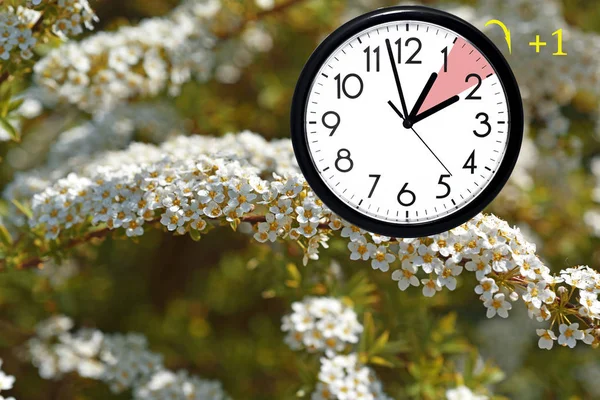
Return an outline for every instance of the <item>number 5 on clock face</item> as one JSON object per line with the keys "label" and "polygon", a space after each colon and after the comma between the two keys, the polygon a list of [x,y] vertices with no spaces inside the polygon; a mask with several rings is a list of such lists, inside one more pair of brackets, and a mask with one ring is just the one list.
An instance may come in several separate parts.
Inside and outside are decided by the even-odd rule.
{"label": "number 5 on clock face", "polygon": [[326,204],[351,222],[379,233],[407,236],[439,232],[464,222],[487,204],[504,184],[516,161],[522,135],[522,106],[514,78],[498,50],[480,33],[456,18],[430,9],[410,7],[394,9],[399,13],[379,11],[351,23],[329,38],[315,53],[305,68],[295,95],[292,116],[293,141],[298,161],[309,183]]}

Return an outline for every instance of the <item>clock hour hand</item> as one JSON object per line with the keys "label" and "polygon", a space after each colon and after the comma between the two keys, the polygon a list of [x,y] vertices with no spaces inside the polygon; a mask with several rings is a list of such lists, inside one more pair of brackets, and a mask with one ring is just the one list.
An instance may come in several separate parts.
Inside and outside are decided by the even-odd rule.
{"label": "clock hour hand", "polygon": [[439,158],[427,144],[415,130],[412,126],[412,123],[411,125],[407,127],[406,125],[407,119],[405,119],[403,115],[391,101],[387,101],[390,106],[395,112],[404,122],[407,129],[411,129],[420,140],[437,160],[448,173],[451,177],[453,175]]}
{"label": "clock hour hand", "polygon": [[452,97],[421,113],[417,115],[411,119],[412,125],[440,111],[459,101],[460,99],[458,95]]}
{"label": "clock hour hand", "polygon": [[425,100],[436,80],[438,76],[437,72],[432,74],[427,82],[420,95],[412,110],[409,115],[409,119],[414,122],[416,116],[423,104]]}
{"label": "clock hour hand", "polygon": [[395,80],[395,82],[399,95],[401,103],[403,114],[408,117],[408,112],[402,88],[399,77],[395,59],[391,46],[389,39],[386,39],[386,45],[391,65]]}

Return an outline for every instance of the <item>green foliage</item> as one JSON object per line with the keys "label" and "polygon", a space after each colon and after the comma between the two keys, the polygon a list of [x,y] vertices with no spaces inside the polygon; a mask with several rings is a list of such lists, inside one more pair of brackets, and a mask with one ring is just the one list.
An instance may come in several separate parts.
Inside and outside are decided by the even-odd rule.
{"label": "green foliage", "polygon": [[[193,229],[185,238],[153,230],[134,242],[122,234],[65,249],[65,244],[45,240],[41,232],[23,231],[17,237],[0,221],[0,244],[18,256],[3,267],[0,277],[0,358],[4,359],[3,369],[18,377],[14,395],[21,400],[130,398],[129,394],[114,396],[104,384],[70,375],[59,381],[42,380],[34,367],[22,362],[23,346],[38,321],[59,312],[73,317],[79,326],[100,328],[103,332],[140,332],[147,336],[152,350],[162,353],[169,369],[184,369],[201,376],[220,380],[230,395],[238,399],[309,399],[319,370],[318,356],[294,351],[284,344],[280,317],[290,312],[291,304],[307,296],[334,296],[355,310],[364,328],[358,347],[360,361],[374,368],[389,395],[397,399],[443,399],[446,389],[464,385],[500,399],[595,398],[580,378],[581,369],[598,361],[592,350],[543,352],[536,347],[537,336],[523,338],[523,344],[489,352],[502,338],[483,335],[490,323],[472,288],[477,284],[464,277],[455,292],[443,292],[428,300],[418,290],[401,292],[387,272],[373,271],[369,263],[348,261],[347,241],[333,238],[318,260],[302,265],[302,250],[295,243],[258,244],[246,235],[221,227],[207,235]],[[305,1],[260,21],[276,40],[273,51],[258,56],[235,84],[187,82],[177,97],[162,95],[160,99],[173,105],[192,133],[219,135],[248,128],[270,138],[288,137],[290,99],[301,68],[319,40],[342,22],[346,1]],[[594,124],[583,111],[593,108],[582,94],[579,102],[564,107],[572,123],[569,137],[581,138],[584,164],[565,176],[533,170],[536,185],[514,201],[497,202],[488,210],[533,232],[541,245],[537,252],[558,268],[579,264],[600,265],[599,241],[582,228],[583,213],[592,206],[593,180],[586,166],[597,153],[597,144],[590,133]],[[14,141],[27,140],[41,145],[40,160],[45,159],[44,142],[51,129],[38,129],[53,122],[50,110],[17,129],[12,118],[23,102],[13,96],[29,83],[30,66],[19,66],[20,76],[0,83],[0,126]],[[150,16],[167,14],[176,1],[112,1],[95,2],[104,29],[109,29]],[[566,19],[591,31],[599,31],[600,5],[590,1],[565,2]],[[0,183],[5,189],[20,168],[3,159]],[[61,282],[58,263],[73,258],[79,272]],[[37,262],[22,271],[14,267],[49,254],[55,259],[44,266],[49,275],[37,269]],[[240,15],[256,12],[253,2],[229,0],[228,5]],[[518,322],[504,321],[508,329],[498,335],[524,336],[535,330],[521,329]],[[3,158],[12,151],[34,152],[20,143],[1,144],[0,154]],[[27,204],[16,201],[12,205],[26,218],[32,216]],[[565,140],[546,152],[572,151]],[[18,66],[9,64],[1,70],[14,77]],[[502,353],[518,358],[516,366],[502,358]],[[50,38],[41,50],[57,44]],[[392,1],[378,1],[377,6],[392,5]],[[25,243],[36,242],[34,253]],[[72,238],[80,237],[82,232],[73,231]]]}

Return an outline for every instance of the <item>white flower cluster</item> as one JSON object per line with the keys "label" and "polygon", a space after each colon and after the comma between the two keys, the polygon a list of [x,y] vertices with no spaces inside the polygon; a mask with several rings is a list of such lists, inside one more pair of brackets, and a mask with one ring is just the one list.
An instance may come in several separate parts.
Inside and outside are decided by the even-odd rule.
{"label": "white flower cluster", "polygon": [[[93,22],[99,20],[90,6],[88,0],[52,0],[44,2],[43,6],[47,6],[53,3],[57,7],[58,19],[53,23],[52,28],[53,33],[60,37],[65,38],[69,36],[76,36],[84,32],[84,28],[94,30]],[[43,2],[39,0],[35,0],[32,5],[38,5]]]}
{"label": "white flower cluster", "polygon": [[393,400],[383,392],[382,383],[377,379],[373,370],[368,367],[361,364],[356,353],[346,355],[337,355],[331,358],[321,357],[321,365],[318,377],[319,381],[311,397],[311,400]]}
{"label": "white flower cluster", "polygon": [[[15,380],[14,376],[8,375],[3,371],[0,369],[0,392],[4,390],[11,390],[13,387]],[[0,396],[0,400],[15,400],[15,398],[13,397],[4,397],[1,393]],[[0,358],[0,367],[2,366],[2,361]]]}
{"label": "white flower cluster", "polygon": [[33,29],[43,13],[39,12],[52,3],[55,8],[54,14],[56,18],[52,26],[52,32],[60,37],[73,36],[82,33],[84,28],[93,29],[92,23],[96,17],[89,5],[88,0],[52,0],[43,4],[40,0],[28,4],[30,8],[20,6],[16,8],[10,6],[0,12],[0,60],[30,59],[33,55],[33,48],[38,41],[38,34]]}
{"label": "white flower cluster", "polygon": [[[531,282],[527,284],[527,292],[522,296],[528,307],[530,316],[535,318],[539,321],[549,320],[553,315],[552,310],[548,310],[549,305],[564,312],[556,314],[558,324],[558,338],[552,329],[537,329],[537,333],[540,338],[538,342],[539,347],[545,349],[552,349],[555,340],[560,345],[574,348],[579,341],[589,345],[598,345],[600,333],[597,328],[600,318],[600,302],[598,297],[600,293],[600,273],[586,266],[575,267],[560,271],[560,277],[553,277],[549,280],[540,280],[536,283]],[[588,328],[580,329],[580,322],[571,322],[569,318],[581,321],[592,321]],[[577,301],[573,304],[569,303],[572,297]]]}
{"label": "white flower cluster", "polygon": [[173,399],[178,400],[196,399],[201,400],[224,400],[228,399],[219,382],[205,380],[189,375],[183,371],[174,374],[163,366],[161,356],[148,350],[145,337],[135,334],[106,334],[94,329],[83,329],[75,333],[70,332],[73,326],[72,320],[64,316],[55,316],[39,324],[36,330],[37,335],[28,341],[28,350],[33,363],[38,368],[41,378],[54,379],[71,372],[77,372],[80,376],[103,381],[108,384],[113,392],[118,393],[132,388],[135,400]]}
{"label": "white flower cluster", "polygon": [[190,375],[185,371],[174,372],[167,370],[161,370],[152,375],[146,383],[135,388],[134,393],[134,400],[162,400],[166,399],[179,400],[228,400],[229,398],[225,393],[220,382],[205,380]]}
{"label": "white flower cluster", "polygon": [[[127,113],[124,118],[111,116],[108,122],[103,119],[91,132],[86,128],[76,128],[63,134],[50,151],[49,164],[45,167],[34,170],[16,174],[15,180],[5,189],[3,196],[9,203],[13,200],[26,201],[73,172],[82,178],[100,177],[106,180],[108,170],[119,170],[124,166],[147,165],[157,163],[163,160],[169,160],[179,163],[192,159],[204,159],[206,154],[212,154],[214,158],[238,159],[243,163],[250,163],[260,170],[262,175],[274,172],[281,174],[297,171],[294,158],[289,141],[266,142],[262,137],[249,132],[217,138],[198,136],[187,137],[179,136],[169,140],[158,146],[148,144],[134,143],[126,151],[90,153],[93,149],[86,147],[89,140],[97,144],[101,142],[107,147],[117,147],[124,143],[130,134],[131,125],[138,130],[145,119],[149,124],[154,120],[145,118],[139,121],[133,115],[139,112],[139,108],[134,107],[131,113]],[[116,124],[123,127],[122,133],[114,133],[103,139],[106,130],[114,129]],[[24,224],[23,217],[13,213],[11,220],[16,227]],[[78,151],[69,154],[69,147],[79,147]]]}
{"label": "white flower cluster", "polygon": [[[181,85],[194,77],[199,80],[207,80],[219,58],[215,46],[217,39],[211,32],[211,26],[221,7],[220,0],[187,0],[168,16],[146,19],[137,26],[124,27],[114,32],[97,34],[77,43],[69,43],[52,52],[35,65],[35,79],[38,84],[46,88],[57,97],[90,112],[102,112],[129,98],[154,96],[167,90],[174,94],[178,92]],[[219,50],[235,54],[236,64],[222,65],[216,73],[226,81],[238,80],[239,72],[236,66],[244,66],[250,63],[252,52],[269,50],[271,46],[271,37],[254,25],[244,32],[241,45]]]}
{"label": "white flower cluster", "polygon": [[285,340],[286,344],[294,350],[304,349],[310,352],[324,352],[329,355],[342,352],[351,345],[358,343],[363,327],[358,321],[357,316],[353,309],[344,305],[339,299],[328,297],[306,297],[300,302],[293,302],[292,307],[293,313],[282,318],[282,330],[287,333]]}
{"label": "white flower cluster", "polygon": [[[561,272],[561,276],[551,276],[550,269],[539,260],[535,253],[535,245],[528,242],[517,228],[512,228],[505,222],[494,216],[479,215],[463,225],[444,233],[424,238],[400,239],[395,243],[384,237],[370,235],[375,243],[370,243],[366,232],[352,226],[343,228],[342,235],[350,238],[349,247],[351,259],[371,260],[372,268],[387,271],[389,267],[387,260],[400,259],[400,268],[394,270],[391,275],[402,291],[411,286],[422,287],[423,296],[431,297],[444,288],[453,291],[457,285],[457,277],[465,270],[474,273],[479,283],[475,290],[486,308],[488,319],[497,315],[505,319],[512,308],[511,302],[521,297],[527,306],[530,318],[545,321],[558,318],[561,322],[559,344],[574,347],[577,339],[587,344],[598,344],[600,333],[592,328],[599,321],[600,303],[597,298],[600,291],[600,274],[588,267],[573,268]],[[579,290],[578,307],[566,308],[571,296],[556,296],[562,290],[569,293],[568,289],[556,286],[563,282]],[[540,347],[549,349],[556,338],[551,330],[540,330]],[[580,330],[577,323],[571,324],[568,319],[571,314],[587,322],[588,329]]]}
{"label": "white flower cluster", "polygon": [[0,59],[6,61],[12,58],[30,59],[33,55],[32,49],[37,42],[37,38],[35,37],[31,28],[37,22],[40,17],[40,13],[30,9],[22,7],[16,9],[12,7],[8,7],[5,11],[0,12]]}

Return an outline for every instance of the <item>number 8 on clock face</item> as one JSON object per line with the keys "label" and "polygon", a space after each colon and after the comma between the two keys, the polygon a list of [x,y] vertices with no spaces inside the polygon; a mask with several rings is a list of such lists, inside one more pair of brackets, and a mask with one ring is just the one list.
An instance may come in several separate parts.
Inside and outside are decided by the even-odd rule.
{"label": "number 8 on clock face", "polygon": [[502,54],[480,31],[453,15],[429,8],[410,6],[384,9],[361,16],[338,29],[321,44],[306,64],[298,83],[292,105],[292,139],[297,160],[309,184],[325,204],[346,220],[369,231],[395,237],[413,237],[438,233],[460,225],[479,212],[495,197],[506,182],[517,160],[523,133],[523,112],[521,98],[514,76]]}

